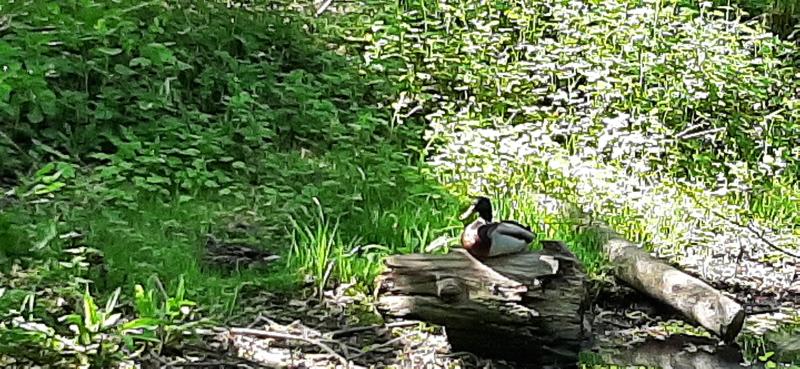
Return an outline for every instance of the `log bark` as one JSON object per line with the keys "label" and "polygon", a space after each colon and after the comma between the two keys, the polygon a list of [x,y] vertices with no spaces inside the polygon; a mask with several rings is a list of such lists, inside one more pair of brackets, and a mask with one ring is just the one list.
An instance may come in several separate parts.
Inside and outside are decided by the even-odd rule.
{"label": "log bark", "polygon": [[385,317],[417,319],[444,326],[453,351],[466,351],[486,357],[499,358],[535,365],[557,365],[564,367],[577,364],[581,343],[590,336],[591,317],[588,312],[589,302],[585,274],[580,262],[559,241],[542,241],[543,250],[491,258],[482,263],[460,248],[446,255],[414,254],[393,256],[386,259],[386,270],[377,278],[378,308]]}
{"label": "log bark", "polygon": [[741,331],[745,317],[745,311],[737,302],[701,280],[685,273],[652,256],[605,225],[600,223],[590,225],[589,231],[599,236],[610,264],[614,267],[615,276],[635,289],[669,305],[694,322],[712,332],[728,343],[732,342]]}

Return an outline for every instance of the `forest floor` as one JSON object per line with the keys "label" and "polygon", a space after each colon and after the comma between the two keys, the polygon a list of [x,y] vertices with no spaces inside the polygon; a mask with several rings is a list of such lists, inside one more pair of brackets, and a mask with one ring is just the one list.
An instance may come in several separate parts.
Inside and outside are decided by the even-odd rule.
{"label": "forest floor", "polygon": [[[325,290],[321,295],[311,286],[291,294],[277,294],[253,288],[241,290],[239,306],[243,307],[223,325],[199,331],[193,343],[167,350],[144,361],[156,367],[231,367],[320,368],[324,367],[379,368],[523,368],[507,361],[481,358],[466,352],[453,352],[448,344],[445,331],[440,327],[416,321],[384,321],[373,305],[373,298],[360,292],[351,285],[341,285],[333,290]],[[691,255],[678,267],[711,283],[745,306],[748,316],[741,335],[746,340],[732,345],[723,345],[702,329],[686,323],[679,313],[626,286],[597,282],[601,290],[593,305],[593,335],[584,348],[598,364],[633,365],[662,363],[675,356],[691,358],[682,363],[673,363],[673,368],[689,368],[698,361],[713,362],[716,368],[752,367],[743,355],[750,338],[768,335],[782,324],[796,324],[800,318],[800,295],[796,292],[800,283],[800,262],[789,257],[778,268],[776,263],[764,264],[764,254],[770,251],[752,248],[736,253],[722,248],[715,255],[739,255],[737,262],[724,264]],[[774,275],[782,271],[796,271],[786,279],[790,283],[775,283],[784,280]],[[763,271],[762,275],[742,272],[744,266]],[[713,267],[699,268],[702,264]]]}

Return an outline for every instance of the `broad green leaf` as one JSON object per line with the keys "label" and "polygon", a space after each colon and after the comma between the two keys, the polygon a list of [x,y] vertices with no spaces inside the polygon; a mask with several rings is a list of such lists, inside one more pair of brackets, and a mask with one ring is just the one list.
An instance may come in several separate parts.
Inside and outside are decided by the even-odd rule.
{"label": "broad green leaf", "polygon": [[26,116],[29,122],[34,124],[38,124],[44,121],[44,117],[41,110],[39,106],[34,106],[27,114]]}
{"label": "broad green leaf", "polygon": [[155,175],[151,175],[146,178],[147,183],[156,184],[169,183],[171,182],[169,178],[164,177]]}
{"label": "broad green leaf", "polygon": [[51,193],[56,191],[66,186],[66,183],[60,182],[55,182],[45,186],[41,187],[34,191],[34,194],[39,195],[41,195]]}
{"label": "broad green leaf", "polygon": [[77,325],[82,325],[83,323],[83,318],[78,314],[71,314],[59,317],[58,321],[61,322],[65,322]]}
{"label": "broad green leaf", "polygon": [[188,149],[180,150],[180,153],[185,155],[192,156],[197,156],[201,154],[200,150],[194,148],[190,148]]}
{"label": "broad green leaf", "polygon": [[118,322],[121,317],[121,313],[114,313],[107,317],[103,322],[101,328],[105,329],[113,326]]}
{"label": "broad green leaf", "polygon": [[105,307],[105,312],[108,313],[112,312],[116,307],[116,306],[121,290],[120,286],[114,290]]}
{"label": "broad green leaf", "polygon": [[45,175],[52,172],[56,167],[56,163],[52,162],[51,162],[49,163],[48,163],[37,171],[34,175],[35,178],[40,178]]}
{"label": "broad green leaf", "polygon": [[185,63],[181,61],[177,61],[177,65],[179,69],[179,70],[184,71],[188,70],[192,70],[194,68],[189,64]]}
{"label": "broad green leaf", "polygon": [[58,236],[57,224],[54,222],[50,222],[47,229],[42,239],[38,241],[32,246],[31,250],[39,250],[44,248],[53,240]]}
{"label": "broad green leaf", "polygon": [[123,330],[148,329],[156,329],[159,325],[164,324],[164,320],[153,318],[138,318],[131,321],[124,323],[119,327]]}
{"label": "broad green leaf", "polygon": [[120,64],[116,64],[114,67],[114,71],[119,74],[123,76],[130,76],[136,74],[137,72],[130,68],[124,65]]}
{"label": "broad green leaf", "polygon": [[146,58],[140,57],[136,57],[138,58],[133,58],[129,63],[130,68],[131,67],[138,67],[136,66],[146,67],[150,66],[152,64],[150,60]]}
{"label": "broad green leaf", "polygon": [[98,319],[97,308],[92,297],[89,293],[88,289],[84,292],[82,300],[83,312],[84,324],[88,327],[94,324],[99,323]]}
{"label": "broad green leaf", "polygon": [[75,167],[69,163],[59,162],[57,165],[58,170],[62,173],[63,177],[68,179],[75,178]]}
{"label": "broad green leaf", "polygon": [[0,102],[8,102],[10,97],[10,93],[12,92],[12,87],[9,85],[5,83],[0,82]]}
{"label": "broad green leaf", "polygon": [[48,116],[53,116],[57,114],[57,98],[54,92],[50,90],[46,90],[39,92],[38,97],[39,106],[44,114]]}
{"label": "broad green leaf", "polygon": [[96,50],[103,54],[107,55],[108,56],[114,56],[119,55],[122,51],[122,49],[116,48],[99,47]]}
{"label": "broad green leaf", "polygon": [[94,115],[95,119],[102,120],[108,120],[112,118],[114,114],[113,111],[104,106],[105,105],[102,105],[98,106],[94,113]]}

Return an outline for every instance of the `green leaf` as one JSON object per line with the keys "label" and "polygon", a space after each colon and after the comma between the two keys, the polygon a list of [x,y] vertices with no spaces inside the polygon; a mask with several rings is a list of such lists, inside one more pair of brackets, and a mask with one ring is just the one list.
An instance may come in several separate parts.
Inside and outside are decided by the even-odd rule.
{"label": "green leaf", "polygon": [[154,318],[149,318],[145,317],[143,318],[138,318],[123,324],[119,327],[123,330],[148,329],[155,329],[160,325],[164,323],[164,321],[160,319]]}
{"label": "green leaf", "polygon": [[200,150],[194,148],[190,148],[188,149],[180,150],[179,152],[182,154],[190,156],[197,156],[201,154]]}
{"label": "green leaf", "polygon": [[141,49],[141,54],[152,62],[157,64],[172,63],[175,61],[175,57],[173,53],[166,45],[159,43],[150,43]]}
{"label": "green leaf", "polygon": [[178,285],[176,291],[176,299],[181,300],[183,300],[185,296],[185,282],[182,273],[179,277]]}
{"label": "green leaf", "polygon": [[68,314],[70,315],[61,316],[58,320],[61,322],[65,322],[73,324],[80,326],[83,324],[83,320],[81,316],[77,314]]}
{"label": "green leaf", "polygon": [[150,66],[152,64],[150,60],[146,58],[138,57],[131,59],[130,63],[129,61],[129,66],[132,67],[138,67],[136,66],[146,67]]}
{"label": "green leaf", "polygon": [[12,92],[12,87],[9,85],[4,83],[0,83],[0,102],[5,102],[9,101],[10,97],[10,93]]}
{"label": "green leaf", "polygon": [[113,293],[112,295],[107,302],[107,303],[105,307],[105,313],[109,313],[115,309],[121,290],[122,289],[118,287]]}
{"label": "green leaf", "polygon": [[75,171],[75,167],[72,165],[68,163],[59,162],[57,165],[58,171],[60,171],[61,172],[63,177],[68,179],[75,178],[76,173]]}
{"label": "green leaf", "polygon": [[94,115],[95,119],[100,120],[107,120],[112,118],[113,116],[113,111],[101,104],[102,105],[98,106],[94,113]]}
{"label": "green leaf", "polygon": [[130,76],[136,74],[137,72],[126,66],[122,64],[116,64],[114,67],[114,71],[119,74],[123,76]]}
{"label": "green leaf", "polygon": [[114,326],[119,320],[121,317],[121,313],[114,313],[107,317],[102,323],[101,328],[106,328]]}
{"label": "green leaf", "polygon": [[43,238],[35,243],[30,250],[38,250],[42,249],[47,246],[50,242],[56,238],[58,234],[57,228],[57,224],[55,222],[51,222],[49,225],[47,230]]}
{"label": "green leaf", "polygon": [[48,116],[52,116],[56,115],[57,111],[57,98],[54,92],[50,90],[44,90],[39,93],[38,98],[39,106],[44,114]]}
{"label": "green leaf", "polygon": [[51,175],[46,175],[41,177],[40,181],[44,184],[48,184],[52,183],[62,176],[63,172],[59,170],[55,173]]}
{"label": "green leaf", "polygon": [[84,323],[86,326],[90,326],[94,324],[99,323],[98,320],[97,308],[92,297],[89,293],[87,289],[84,293],[82,301],[83,303],[83,313]]}
{"label": "green leaf", "polygon": [[34,174],[34,178],[39,178],[51,172],[56,168],[56,164],[52,162],[50,162],[41,168]]}
{"label": "green leaf", "polygon": [[177,61],[177,65],[179,69],[179,70],[184,71],[193,69],[193,67],[191,65],[181,61]]}
{"label": "green leaf", "polygon": [[154,335],[142,334],[132,334],[131,337],[137,340],[142,341],[154,343],[158,344],[163,342],[157,337],[152,336]]}
{"label": "green leaf", "polygon": [[146,181],[149,183],[154,184],[159,184],[170,183],[170,182],[169,178],[164,177],[155,175],[152,175],[147,177]]}
{"label": "green leaf", "polygon": [[35,106],[30,110],[32,111],[28,112],[26,116],[30,123],[36,124],[41,123],[44,119],[44,117],[41,110],[39,106]]}
{"label": "green leaf", "polygon": [[119,55],[122,51],[122,49],[116,48],[99,47],[98,49],[97,47],[97,51],[108,56],[114,56]]}

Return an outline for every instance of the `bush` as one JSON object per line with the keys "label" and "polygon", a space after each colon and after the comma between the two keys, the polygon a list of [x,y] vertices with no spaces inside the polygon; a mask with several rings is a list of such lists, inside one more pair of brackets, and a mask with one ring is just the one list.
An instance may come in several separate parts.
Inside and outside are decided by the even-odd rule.
{"label": "bush", "polygon": [[323,40],[315,39],[297,25],[279,26],[304,21],[300,14],[252,9],[230,9],[217,2],[92,2],[72,1],[50,4],[34,1],[13,2],[2,6],[3,14],[11,14],[14,24],[3,37],[0,54],[8,70],[0,85],[0,120],[13,123],[6,127],[2,150],[9,154],[19,149],[33,154],[3,165],[4,178],[50,157],[67,156],[73,160],[104,165],[99,168],[103,182],[135,179],[135,185],[147,190],[204,189],[217,190],[231,179],[214,169],[238,172],[265,170],[260,152],[287,149],[325,151],[336,145],[367,145],[376,137],[386,135],[389,128],[374,104],[382,88],[348,72],[348,60],[325,48]]}
{"label": "bush", "polygon": [[[648,2],[636,7],[623,0],[598,3],[548,1],[529,6],[518,1],[481,3],[433,2],[409,1],[409,10],[390,21],[376,20],[367,56],[375,70],[386,71],[395,84],[403,87],[402,111],[430,122],[429,136],[451,163],[465,160],[461,147],[470,140],[475,148],[493,156],[490,142],[508,134],[507,146],[520,133],[529,136],[530,144],[508,148],[508,161],[521,161],[514,153],[537,160],[530,154],[560,151],[613,164],[636,171],[714,183],[720,178],[764,182],[783,171],[790,177],[798,172],[798,150],[793,143],[800,138],[797,72],[789,58],[798,50],[791,44],[766,35],[759,26],[724,20],[735,13],[703,7],[699,12],[661,2]],[[501,136],[477,142],[468,132],[483,128],[502,129]],[[747,167],[744,179],[739,167]]]}

